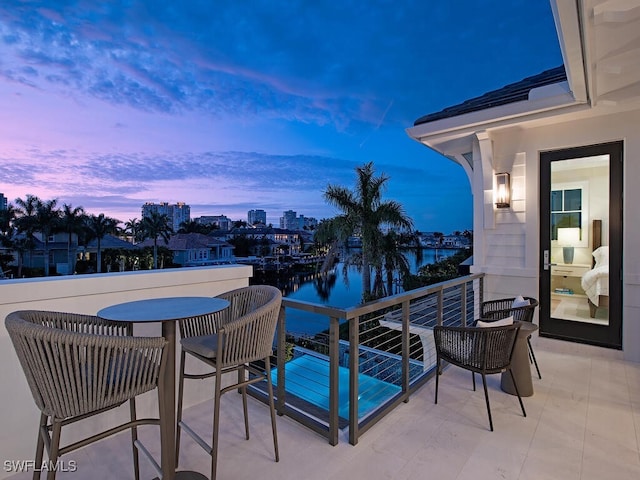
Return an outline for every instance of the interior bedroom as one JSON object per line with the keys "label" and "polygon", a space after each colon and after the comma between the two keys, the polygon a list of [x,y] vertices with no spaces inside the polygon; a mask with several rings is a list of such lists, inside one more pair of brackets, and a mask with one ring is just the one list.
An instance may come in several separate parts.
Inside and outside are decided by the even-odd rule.
{"label": "interior bedroom", "polygon": [[551,178],[552,185],[551,202],[552,267],[551,272],[551,317],[560,319],[608,325],[609,321],[608,299],[609,295],[609,237],[609,156],[604,155],[556,162],[552,165]]}

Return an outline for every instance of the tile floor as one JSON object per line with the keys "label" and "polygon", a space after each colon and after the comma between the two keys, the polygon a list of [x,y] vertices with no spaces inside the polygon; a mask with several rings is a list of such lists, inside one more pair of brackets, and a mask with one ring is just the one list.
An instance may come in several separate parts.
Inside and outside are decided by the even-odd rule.
{"label": "tile floor", "polygon": [[[350,446],[344,434],[338,446],[332,447],[321,437],[286,417],[278,417],[281,461],[274,463],[268,409],[254,400],[250,400],[251,441],[244,441],[240,398],[232,394],[223,397],[224,416],[218,470],[219,479],[328,479],[377,479],[412,480],[429,478],[441,480],[487,479],[640,480],[640,365],[622,361],[620,352],[536,337],[534,346],[543,376],[542,381],[533,376],[535,395],[524,399],[528,417],[522,416],[517,399],[499,390],[499,376],[490,377],[490,394],[495,431],[489,432],[482,388],[473,393],[469,373],[452,366],[442,375],[439,405],[433,404],[434,382],[428,384],[364,435],[357,446]],[[78,472],[61,474],[57,478],[102,480],[133,478],[128,433],[71,454],[78,464]],[[209,469],[208,456],[187,437],[183,440],[180,467],[206,473]],[[203,404],[189,409],[188,416],[196,426],[206,433],[211,417],[209,405]],[[154,478],[154,471],[142,460],[142,478]],[[151,447],[159,442],[152,431],[146,434]],[[14,480],[30,477],[18,474]]]}

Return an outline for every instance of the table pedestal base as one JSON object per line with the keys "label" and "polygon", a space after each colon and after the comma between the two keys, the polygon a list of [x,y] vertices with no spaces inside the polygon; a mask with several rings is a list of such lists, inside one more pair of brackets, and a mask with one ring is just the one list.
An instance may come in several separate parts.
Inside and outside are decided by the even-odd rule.
{"label": "table pedestal base", "polygon": [[[521,397],[525,397],[532,396],[534,392],[532,380],[527,338],[537,329],[537,325],[526,322],[523,322],[516,338],[511,364],[511,369],[516,380],[519,393]],[[509,394],[516,395],[516,391],[513,384],[511,375],[508,371],[501,374],[501,389]]]}

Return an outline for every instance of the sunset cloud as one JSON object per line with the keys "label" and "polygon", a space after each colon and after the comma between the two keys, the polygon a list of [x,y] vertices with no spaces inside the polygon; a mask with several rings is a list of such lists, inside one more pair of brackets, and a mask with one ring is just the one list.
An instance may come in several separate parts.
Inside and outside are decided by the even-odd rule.
{"label": "sunset cloud", "polygon": [[[463,170],[410,140],[404,131],[416,118],[562,63],[548,2],[461,1],[451,2],[400,1],[296,2],[273,0],[225,2],[150,0],[95,2],[88,0],[4,0],[0,7],[0,190],[10,198],[32,194],[72,199],[74,203],[117,211],[119,215],[137,213],[143,201],[188,201],[199,216],[212,210],[230,215],[253,208],[266,208],[274,218],[289,208],[317,218],[333,214],[321,198],[327,183],[354,184],[354,167],[370,161],[391,177],[388,193],[405,204],[409,215],[426,220],[419,228],[446,230],[457,215],[460,229],[471,226],[471,192]],[[447,213],[438,212],[443,186],[458,199]]]}

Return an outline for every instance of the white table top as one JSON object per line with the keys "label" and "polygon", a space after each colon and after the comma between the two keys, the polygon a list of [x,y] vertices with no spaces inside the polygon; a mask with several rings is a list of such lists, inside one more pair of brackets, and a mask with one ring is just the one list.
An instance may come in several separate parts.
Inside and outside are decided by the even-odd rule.
{"label": "white table top", "polygon": [[98,311],[97,316],[106,320],[137,322],[152,322],[171,321],[214,313],[227,307],[230,303],[224,299],[209,297],[167,297],[133,301],[109,306]]}

